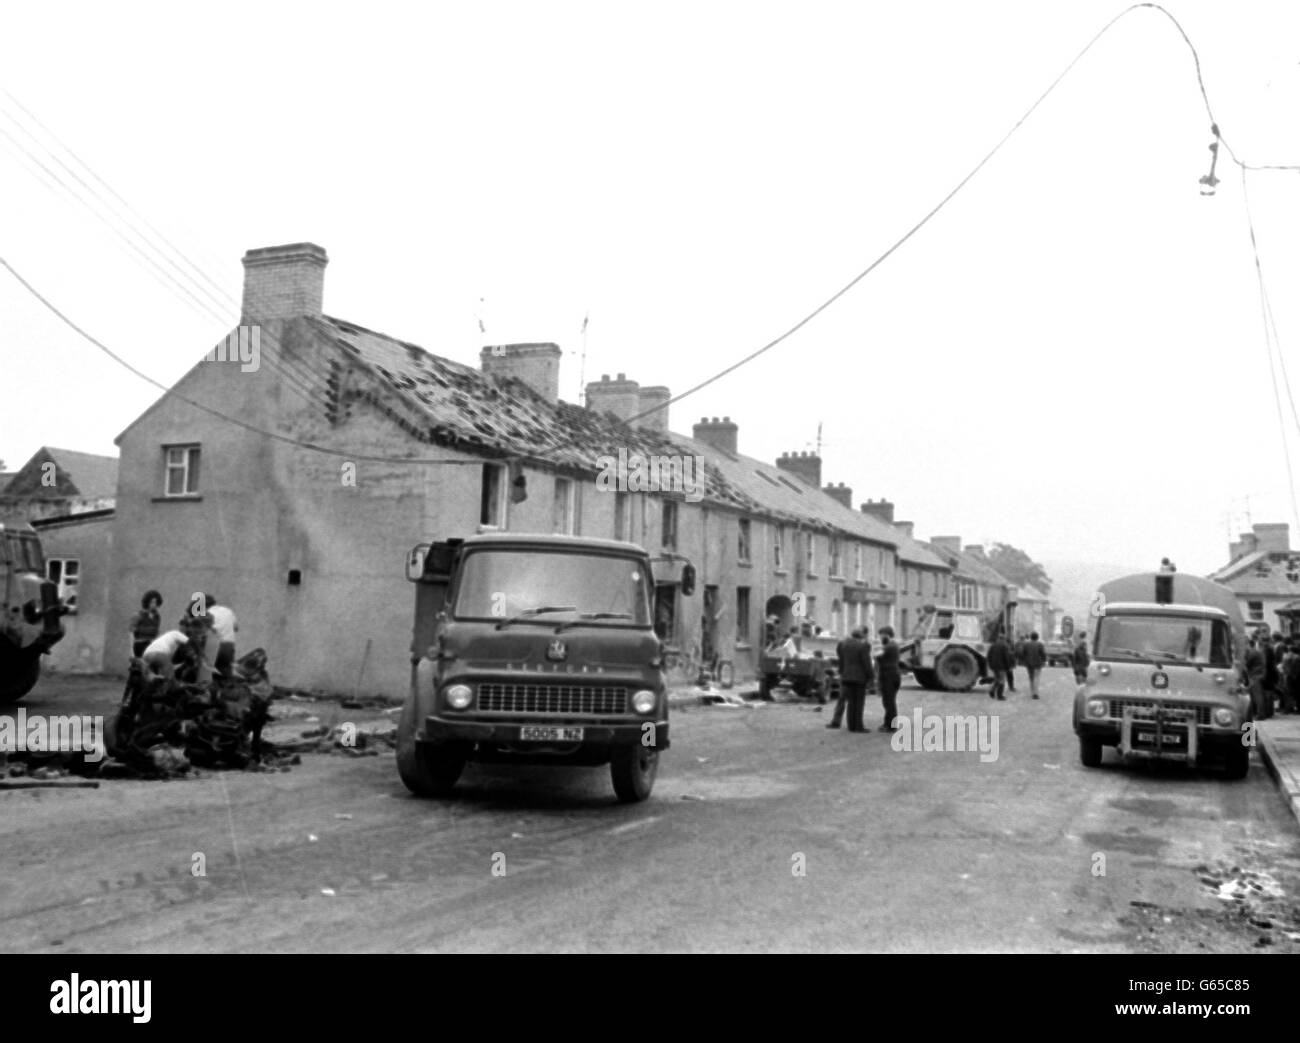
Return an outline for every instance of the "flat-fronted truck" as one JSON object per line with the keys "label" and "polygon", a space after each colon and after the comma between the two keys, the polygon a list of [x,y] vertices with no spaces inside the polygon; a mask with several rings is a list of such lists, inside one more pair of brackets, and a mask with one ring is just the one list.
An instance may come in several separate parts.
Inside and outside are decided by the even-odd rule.
{"label": "flat-fronted truck", "polygon": [[[419,796],[448,796],[468,762],[597,766],[609,763],[614,791],[622,802],[642,801],[652,792],[661,752],[670,746],[664,646],[653,630],[651,561],[644,549],[630,543],[564,536],[520,534],[485,534],[416,547],[407,561],[407,576],[416,586],[411,685],[398,727],[397,764],[402,783]],[[694,568],[684,564],[679,589],[688,596],[694,587]]]}
{"label": "flat-fronted truck", "polygon": [[1207,579],[1178,573],[1159,572],[1128,575],[1102,585],[1094,598],[1090,614],[1091,663],[1075,697],[1073,719],[1083,766],[1100,767],[1105,746],[1114,747],[1123,758],[1185,761],[1190,765],[1221,764],[1227,778],[1242,779],[1249,771],[1251,701],[1243,680],[1245,633],[1234,592]]}

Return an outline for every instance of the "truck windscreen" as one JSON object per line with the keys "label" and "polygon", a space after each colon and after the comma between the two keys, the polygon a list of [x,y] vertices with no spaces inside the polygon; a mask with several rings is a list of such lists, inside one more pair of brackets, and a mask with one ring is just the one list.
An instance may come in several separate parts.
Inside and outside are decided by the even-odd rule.
{"label": "truck windscreen", "polygon": [[581,617],[594,617],[593,622],[604,625],[649,626],[649,579],[642,564],[634,559],[612,555],[536,550],[477,550],[467,554],[461,565],[453,614],[456,619],[517,619],[537,612],[538,623],[559,623]]}
{"label": "truck windscreen", "polygon": [[1094,654],[1096,658],[1120,661],[1133,660],[1178,663],[1227,667],[1231,665],[1228,624],[1219,620],[1123,614],[1105,617],[1101,620]]}

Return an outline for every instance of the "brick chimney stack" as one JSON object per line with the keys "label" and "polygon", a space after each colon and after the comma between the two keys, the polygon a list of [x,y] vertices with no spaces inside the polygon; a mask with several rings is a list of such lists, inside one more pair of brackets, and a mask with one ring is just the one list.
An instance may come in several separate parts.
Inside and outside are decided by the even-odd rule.
{"label": "brick chimney stack", "polygon": [[1289,541],[1289,525],[1285,523],[1255,523],[1253,527],[1256,543],[1256,549],[1267,552],[1285,554],[1290,552]]}
{"label": "brick chimney stack", "polygon": [[852,489],[848,487],[842,482],[835,485],[826,485],[823,490],[827,494],[839,502],[847,509],[852,510]]}
{"label": "brick chimney stack", "polygon": [[914,538],[914,523],[910,521],[899,521],[892,524],[908,538]]}
{"label": "brick chimney stack", "polygon": [[559,401],[559,371],[562,352],[558,345],[550,342],[484,346],[480,351],[481,369],[486,376],[497,378],[514,378],[527,385],[552,405]]}
{"label": "brick chimney stack", "polygon": [[797,453],[784,454],[776,460],[776,467],[799,478],[807,484],[817,489],[822,488],[821,477],[822,460],[818,454],[805,451]]}
{"label": "brick chimney stack", "polygon": [[628,380],[624,373],[619,373],[616,380],[610,380],[609,374],[604,374],[599,382],[589,382],[586,387],[586,408],[596,412],[609,412],[625,422],[640,412],[640,388],[636,381]]}
{"label": "brick chimney stack", "polygon": [[693,428],[693,439],[703,442],[720,451],[734,456],[738,454],[738,425],[731,421],[729,417],[714,418],[703,417]]}
{"label": "brick chimney stack", "polygon": [[669,388],[665,386],[650,386],[639,388],[637,414],[645,413],[650,410],[655,410],[636,422],[638,427],[666,434],[669,429],[669,411],[667,404],[672,396]]}
{"label": "brick chimney stack", "polygon": [[962,541],[960,536],[934,536],[929,541],[933,546],[955,553],[962,553]]}
{"label": "brick chimney stack", "polygon": [[882,498],[879,502],[870,499],[860,505],[861,512],[871,515],[888,524],[894,524],[894,518],[895,504]]}
{"label": "brick chimney stack", "polygon": [[328,258],[323,248],[310,242],[249,249],[242,260],[245,271],[241,317],[241,324],[252,325],[262,321],[323,314],[323,280]]}

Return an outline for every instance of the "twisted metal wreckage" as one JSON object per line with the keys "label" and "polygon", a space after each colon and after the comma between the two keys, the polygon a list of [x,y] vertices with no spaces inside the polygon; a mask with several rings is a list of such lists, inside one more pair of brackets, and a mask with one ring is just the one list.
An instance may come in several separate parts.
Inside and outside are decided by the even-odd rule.
{"label": "twisted metal wreckage", "polygon": [[262,729],[273,719],[269,711],[274,692],[266,670],[267,655],[260,647],[239,659],[228,677],[215,676],[210,682],[198,683],[193,672],[180,671],[175,679],[149,675],[140,659],[134,659],[112,733],[111,753],[116,760],[135,772],[147,775],[166,775],[184,772],[192,766],[241,768],[289,760],[262,738]]}

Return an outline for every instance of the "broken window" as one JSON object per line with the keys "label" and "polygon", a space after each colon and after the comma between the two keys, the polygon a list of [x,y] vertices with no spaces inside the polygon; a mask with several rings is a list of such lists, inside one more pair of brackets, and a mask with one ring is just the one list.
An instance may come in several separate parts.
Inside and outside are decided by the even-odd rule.
{"label": "broken window", "polygon": [[482,469],[480,520],[480,525],[495,528],[503,528],[505,523],[505,465],[493,463],[484,463]]}
{"label": "broken window", "polygon": [[80,576],[80,563],[78,558],[49,558],[46,563],[46,578],[57,585],[59,601],[67,608],[69,614],[76,614],[78,587]]}
{"label": "broken window", "polygon": [[554,533],[571,535],[575,533],[575,485],[571,479],[556,477],[555,482],[553,528]]}
{"label": "broken window", "polygon": [[662,510],[662,546],[667,549],[677,549],[677,534],[678,506],[676,502],[671,500],[664,500]]}
{"label": "broken window", "polygon": [[742,563],[749,563],[751,559],[751,520],[741,518],[739,522],[738,533],[738,561]]}

